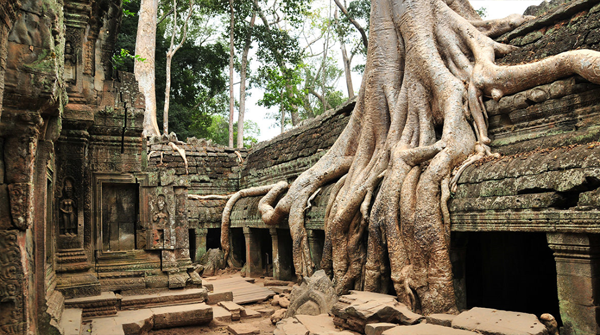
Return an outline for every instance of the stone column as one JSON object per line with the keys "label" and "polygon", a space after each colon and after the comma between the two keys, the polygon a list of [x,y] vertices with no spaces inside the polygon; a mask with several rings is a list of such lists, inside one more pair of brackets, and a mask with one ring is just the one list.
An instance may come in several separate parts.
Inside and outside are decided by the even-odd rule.
{"label": "stone column", "polygon": [[279,244],[278,240],[277,229],[275,228],[269,228],[270,236],[271,234],[272,248],[272,252],[273,258],[272,260],[273,272],[272,276],[276,279],[281,279],[280,276],[280,272],[279,249]]}
{"label": "stone column", "polygon": [[246,262],[245,266],[246,270],[246,276],[250,277],[252,273],[252,254],[253,248],[251,247],[252,243],[252,235],[251,231],[249,227],[243,227],[243,233],[245,238],[246,258]]}
{"label": "stone column", "polygon": [[561,317],[564,325],[563,334],[573,335],[577,334],[600,334],[600,234],[547,233],[547,240],[550,248],[554,251],[557,273],[557,283]]}
{"label": "stone column", "polygon": [[196,228],[195,231],[196,237],[195,235],[196,241],[196,247],[195,262],[199,262],[200,258],[206,253],[207,249],[207,237],[208,229],[204,228]]}

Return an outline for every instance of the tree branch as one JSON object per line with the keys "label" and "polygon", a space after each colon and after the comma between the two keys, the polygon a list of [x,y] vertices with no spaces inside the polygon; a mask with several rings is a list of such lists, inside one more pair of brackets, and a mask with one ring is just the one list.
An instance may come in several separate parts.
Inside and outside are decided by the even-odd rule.
{"label": "tree branch", "polygon": [[360,33],[362,38],[362,41],[366,49],[368,49],[368,38],[364,29],[355,19],[351,17],[348,11],[345,6],[341,4],[339,0],[334,0],[336,4],[345,15],[348,19],[356,28]]}

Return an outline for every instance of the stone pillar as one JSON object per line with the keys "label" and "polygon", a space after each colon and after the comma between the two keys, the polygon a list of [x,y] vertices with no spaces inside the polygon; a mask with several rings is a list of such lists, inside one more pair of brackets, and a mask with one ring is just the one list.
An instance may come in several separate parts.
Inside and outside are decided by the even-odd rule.
{"label": "stone pillar", "polygon": [[249,277],[251,276],[252,258],[251,254],[252,250],[251,246],[252,242],[252,236],[251,231],[249,227],[243,227],[243,233],[245,238],[246,258],[246,263],[245,265],[246,273],[245,275]]}
{"label": "stone pillar", "polygon": [[270,236],[271,234],[272,248],[272,252],[273,258],[272,260],[273,272],[272,276],[276,279],[281,279],[280,269],[279,246],[278,237],[276,228],[269,228]]}
{"label": "stone pillar", "polygon": [[207,249],[207,237],[208,229],[204,228],[197,228],[195,229],[196,247],[195,262],[199,262],[200,258],[206,253]]}
{"label": "stone pillar", "polygon": [[564,326],[562,334],[574,335],[583,334],[600,334],[600,234],[547,233],[547,240],[550,248],[554,251],[557,273],[557,285],[561,316]]}

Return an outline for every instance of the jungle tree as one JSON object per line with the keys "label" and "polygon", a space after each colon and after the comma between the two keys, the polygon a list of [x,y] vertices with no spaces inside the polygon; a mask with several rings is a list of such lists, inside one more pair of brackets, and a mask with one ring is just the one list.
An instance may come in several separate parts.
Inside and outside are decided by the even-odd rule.
{"label": "jungle tree", "polygon": [[[399,301],[422,313],[453,312],[456,308],[449,251],[449,226],[446,203],[449,195],[448,185],[452,170],[474,153],[480,157],[490,151],[482,95],[495,99],[572,74],[577,74],[600,85],[600,53],[587,50],[570,51],[532,63],[501,67],[494,63],[496,56],[510,52],[513,47],[495,42],[489,37],[513,29],[528,18],[516,15],[500,20],[482,21],[467,0],[372,0],[367,62],[355,108],[345,129],[332,147],[315,165],[303,173],[290,186],[285,181],[272,186],[240,191],[245,195],[268,193],[260,201],[259,210],[265,223],[275,226],[287,215],[292,237],[294,266],[298,277],[311,275],[314,268],[310,255],[304,223],[304,213],[308,198],[323,185],[337,180],[331,192],[325,215],[325,244],[321,265],[333,278],[338,294],[355,287],[371,291],[384,291],[386,280],[391,279]],[[277,201],[286,189],[288,193]],[[228,243],[222,236],[222,244]]]}

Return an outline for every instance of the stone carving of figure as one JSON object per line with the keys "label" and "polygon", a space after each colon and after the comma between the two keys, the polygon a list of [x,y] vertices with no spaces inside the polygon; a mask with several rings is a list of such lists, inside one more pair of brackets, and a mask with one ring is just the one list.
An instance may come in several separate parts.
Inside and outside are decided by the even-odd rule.
{"label": "stone carving of figure", "polygon": [[76,202],[73,196],[73,182],[69,179],[65,179],[63,190],[63,197],[59,205],[60,227],[60,234],[62,235],[73,236],[77,235],[77,207]]}
{"label": "stone carving of figure", "polygon": [[157,198],[157,210],[153,216],[153,222],[157,224],[155,225],[159,227],[164,227],[167,223],[169,218],[169,214],[166,208],[166,201],[165,196],[161,194]]}

